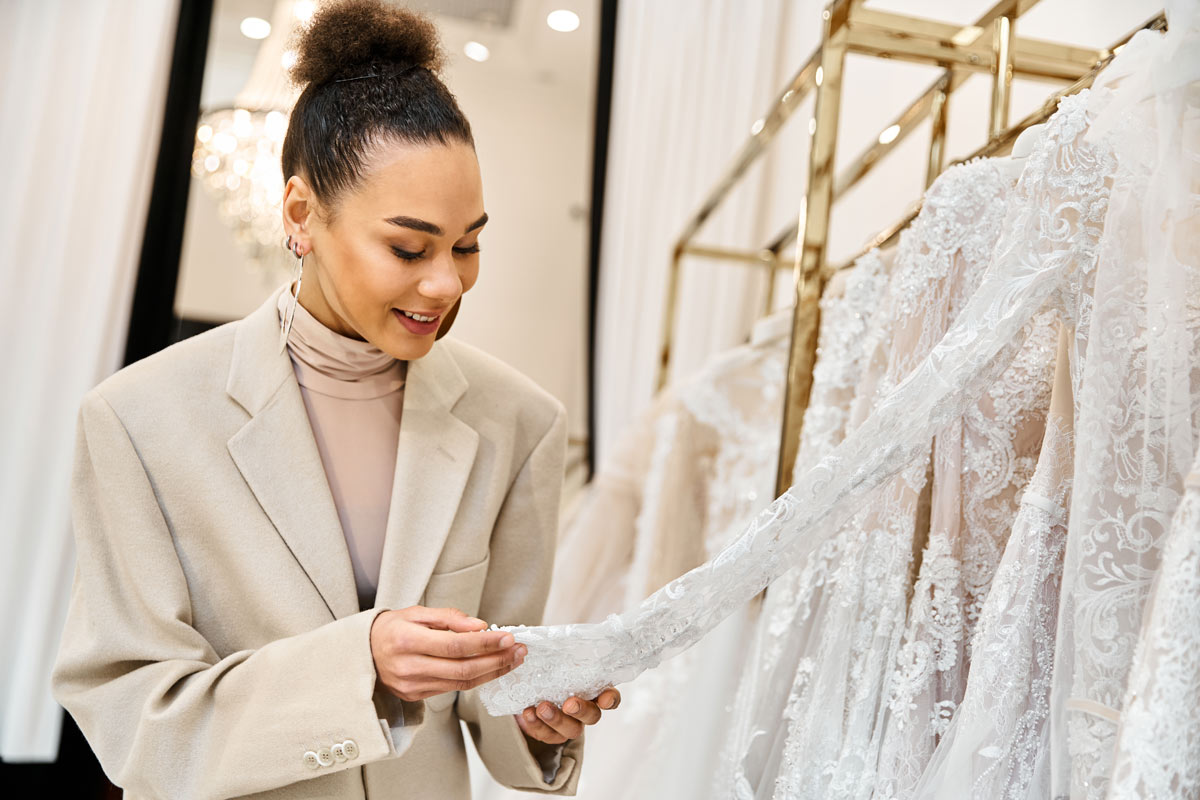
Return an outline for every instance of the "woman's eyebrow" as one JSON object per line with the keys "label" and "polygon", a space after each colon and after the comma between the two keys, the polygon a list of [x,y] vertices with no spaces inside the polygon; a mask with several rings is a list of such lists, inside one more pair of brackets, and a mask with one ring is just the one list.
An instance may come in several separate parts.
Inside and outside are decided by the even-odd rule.
{"label": "woman's eyebrow", "polygon": [[[404,227],[438,236],[442,236],[444,232],[441,227],[431,222],[416,218],[405,216],[394,216],[383,221],[400,227]],[[488,220],[488,216],[485,212],[481,217],[467,227],[464,234],[483,226]]]}

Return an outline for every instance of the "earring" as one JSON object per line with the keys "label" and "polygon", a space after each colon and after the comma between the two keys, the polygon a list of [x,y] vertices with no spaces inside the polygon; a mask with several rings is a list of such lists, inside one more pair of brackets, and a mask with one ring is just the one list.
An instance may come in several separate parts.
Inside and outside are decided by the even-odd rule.
{"label": "earring", "polygon": [[295,312],[302,279],[304,254],[299,253],[300,248],[298,244],[292,248],[298,259],[298,265],[293,278],[295,286],[294,292],[289,291],[290,296],[281,325],[281,332],[279,352],[282,353],[286,345]]}

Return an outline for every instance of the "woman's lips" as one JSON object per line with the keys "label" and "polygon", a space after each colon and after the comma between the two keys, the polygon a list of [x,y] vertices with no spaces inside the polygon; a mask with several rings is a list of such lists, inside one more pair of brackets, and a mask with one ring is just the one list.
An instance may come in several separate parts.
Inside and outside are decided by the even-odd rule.
{"label": "woman's lips", "polygon": [[441,314],[437,315],[432,321],[426,322],[420,322],[404,314],[398,309],[393,308],[392,311],[395,316],[400,322],[410,333],[420,336],[428,335],[437,331],[439,327],[442,316]]}

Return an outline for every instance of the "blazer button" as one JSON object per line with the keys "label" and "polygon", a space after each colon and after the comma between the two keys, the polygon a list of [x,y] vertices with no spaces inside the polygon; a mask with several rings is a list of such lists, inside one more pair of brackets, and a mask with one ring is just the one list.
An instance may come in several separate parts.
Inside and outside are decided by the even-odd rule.
{"label": "blazer button", "polygon": [[334,757],[329,747],[322,746],[316,750],[316,757],[320,765],[325,767],[332,766],[334,762]]}
{"label": "blazer button", "polygon": [[320,765],[317,754],[313,751],[310,750],[305,752],[302,759],[305,766],[311,769],[317,769]]}
{"label": "blazer button", "polygon": [[358,757],[359,753],[359,749],[355,741],[351,739],[347,739],[341,743],[344,753],[348,759],[353,759]]}
{"label": "blazer button", "polygon": [[339,762],[343,762],[347,760],[347,757],[344,751],[343,743],[335,743],[330,749],[335,759]]}

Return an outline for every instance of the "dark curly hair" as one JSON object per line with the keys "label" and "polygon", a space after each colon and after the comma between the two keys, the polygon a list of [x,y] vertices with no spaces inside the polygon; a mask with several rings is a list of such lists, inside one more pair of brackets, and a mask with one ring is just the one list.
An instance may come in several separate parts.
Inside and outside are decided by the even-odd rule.
{"label": "dark curly hair", "polygon": [[298,58],[289,72],[294,83],[305,86],[293,108],[282,149],[282,169],[285,182],[291,175],[303,176],[331,217],[340,196],[357,185],[372,147],[385,142],[474,144],[470,125],[440,76],[444,58],[436,28],[428,18],[380,0],[343,0],[320,7],[294,46]]}

